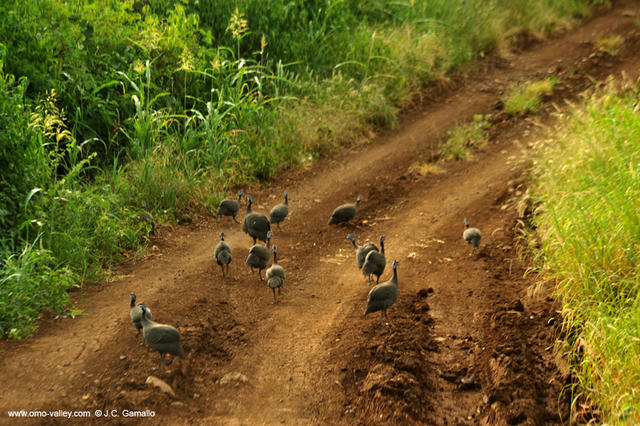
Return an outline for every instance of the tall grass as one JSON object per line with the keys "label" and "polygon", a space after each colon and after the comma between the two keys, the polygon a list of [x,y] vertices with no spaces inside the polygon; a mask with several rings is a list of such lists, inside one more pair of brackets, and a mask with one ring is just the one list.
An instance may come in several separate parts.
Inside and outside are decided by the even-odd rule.
{"label": "tall grass", "polygon": [[562,303],[563,325],[567,337],[563,347],[567,352],[580,386],[573,391],[584,393],[601,411],[605,422],[637,424],[640,420],[640,278],[640,142],[640,85],[636,84],[619,89],[610,85],[588,96],[583,103],[562,116],[561,123],[544,146],[534,165],[536,194],[543,206],[542,212],[535,220],[542,243],[537,263],[544,277],[557,283],[557,294]]}
{"label": "tall grass", "polygon": [[[151,2],[75,0],[5,0],[0,10],[0,183],[1,264],[5,269],[38,240],[38,254],[28,258],[43,266],[24,271],[71,271],[81,283],[99,281],[113,264],[135,252],[145,242],[148,230],[138,217],[141,207],[151,211],[162,220],[173,220],[203,206],[212,210],[223,193],[233,186],[268,178],[284,167],[292,167],[333,150],[337,145],[369,139],[377,127],[393,128],[397,123],[396,115],[430,79],[442,77],[499,45],[518,31],[546,31],[587,13],[589,0],[547,0],[530,7],[526,1],[436,0],[394,1],[316,0],[297,2],[285,0],[192,1],[155,0]],[[0,321],[5,321],[0,337],[23,325],[0,304]],[[64,302],[56,299],[51,305],[63,310]],[[30,325],[11,336],[27,335]],[[13,291],[0,287],[0,299]]]}

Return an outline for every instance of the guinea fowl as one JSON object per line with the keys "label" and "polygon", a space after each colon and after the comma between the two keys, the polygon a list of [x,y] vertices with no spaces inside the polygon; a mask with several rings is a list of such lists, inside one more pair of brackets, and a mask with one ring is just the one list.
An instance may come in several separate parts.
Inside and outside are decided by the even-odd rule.
{"label": "guinea fowl", "polygon": [[242,230],[253,238],[254,243],[255,245],[258,239],[266,242],[268,234],[271,228],[270,226],[269,219],[263,214],[252,212],[251,207],[253,202],[252,197],[248,196],[247,199],[249,203],[247,209],[242,228]]}
{"label": "guinea fowl", "polygon": [[386,238],[383,235],[380,239],[380,243],[381,251],[370,251],[366,256],[362,269],[363,274],[368,277],[369,284],[371,281],[371,276],[372,274],[377,276],[376,284],[378,284],[380,277],[384,271],[386,264],[386,259],[385,255],[384,242]]}
{"label": "guinea fowl", "polygon": [[273,207],[270,212],[270,224],[277,224],[278,230],[280,230],[280,222],[283,222],[287,216],[289,212],[288,199],[288,192],[284,192],[284,202]]}
{"label": "guinea fowl", "polygon": [[[139,305],[136,307],[136,295],[132,293],[130,296],[131,301],[130,302],[130,317],[134,326],[135,326],[138,331],[136,337],[139,336],[142,329],[141,318],[142,320],[142,310]],[[147,309],[147,314],[150,320],[152,316],[151,310]]]}
{"label": "guinea fowl", "polygon": [[141,323],[143,327],[143,335],[146,343],[154,349],[160,352],[160,366],[164,364],[164,354],[169,353],[179,357],[185,359],[184,351],[180,343],[180,332],[174,327],[169,325],[156,323],[149,318],[147,308],[142,304],[138,305],[142,310],[142,314]]}
{"label": "guinea fowl", "polygon": [[139,213],[135,216],[140,222],[144,224],[145,227],[148,231],[149,235],[156,235],[156,222],[151,212],[145,209],[147,208],[146,202],[142,201],[142,208]]}
{"label": "guinea fowl", "polygon": [[378,247],[374,243],[370,242],[365,243],[363,246],[358,246],[355,241],[354,237],[349,234],[346,238],[351,241],[356,251],[356,257],[358,269],[362,269],[365,259],[367,255],[370,251],[379,251]]}
{"label": "guinea fowl", "polygon": [[231,216],[236,223],[239,223],[236,218],[239,211],[240,202],[242,197],[243,191],[239,191],[237,200],[229,199],[225,199],[221,201],[217,210],[216,214],[219,220],[221,216]]}
{"label": "guinea fowl", "polygon": [[330,219],[328,223],[330,225],[334,224],[345,223],[349,221],[355,217],[357,211],[357,207],[362,198],[358,195],[356,202],[353,204],[344,204],[338,207],[334,210]]}
{"label": "guinea fowl", "polygon": [[278,291],[278,295],[280,295],[281,288],[284,286],[285,280],[285,272],[283,268],[277,263],[277,248],[275,245],[273,248],[273,260],[272,265],[266,272],[266,277],[268,286],[272,289],[273,293],[274,300],[273,304],[277,304],[276,289],[277,287]]}
{"label": "guinea fowl", "polygon": [[[230,246],[224,241],[225,236],[224,232],[220,234],[221,240],[216,246],[214,250],[214,254],[216,259],[217,264],[221,266],[223,278],[228,275],[229,265],[232,260],[232,255]],[[226,274],[225,271],[225,265],[226,267]]]}
{"label": "guinea fowl", "polygon": [[270,245],[272,235],[272,232],[268,232],[266,239],[267,241],[265,246],[258,244],[253,245],[250,249],[247,257],[245,261],[245,265],[251,267],[252,269],[257,268],[259,276],[261,281],[263,281],[261,271],[267,267],[271,256]]}
{"label": "guinea fowl", "polygon": [[367,302],[367,307],[365,312],[365,316],[371,312],[382,311],[380,321],[381,323],[383,318],[387,320],[388,325],[392,326],[387,314],[387,309],[396,302],[399,293],[398,286],[397,270],[398,262],[394,260],[393,267],[393,278],[390,280],[375,286],[369,291]]}
{"label": "guinea fowl", "polygon": [[469,221],[466,219],[464,219],[464,223],[466,228],[463,232],[463,239],[469,244],[473,244],[472,252],[470,253],[474,253],[477,248],[480,244],[481,239],[482,235],[479,229],[474,227],[469,227]]}

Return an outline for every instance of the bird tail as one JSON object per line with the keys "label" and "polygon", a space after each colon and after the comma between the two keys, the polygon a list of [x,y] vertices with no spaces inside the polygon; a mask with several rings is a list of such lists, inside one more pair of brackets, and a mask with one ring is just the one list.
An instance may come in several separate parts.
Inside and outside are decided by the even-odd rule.
{"label": "bird tail", "polygon": [[272,277],[268,279],[268,284],[270,288],[282,287],[284,285],[283,280],[279,277]]}
{"label": "bird tail", "polygon": [[225,250],[218,255],[218,259],[219,263],[223,264],[227,264],[231,262],[231,254]]}

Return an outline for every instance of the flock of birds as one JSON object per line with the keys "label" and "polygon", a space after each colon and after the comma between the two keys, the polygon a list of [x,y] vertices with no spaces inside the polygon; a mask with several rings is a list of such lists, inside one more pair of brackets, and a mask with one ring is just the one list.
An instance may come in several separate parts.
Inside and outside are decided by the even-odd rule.
{"label": "flock of birds", "polygon": [[[269,217],[263,214],[252,211],[253,197],[246,196],[248,204],[245,217],[241,229],[252,238],[254,244],[249,250],[245,265],[257,271],[259,279],[263,282],[262,271],[266,269],[266,283],[273,293],[274,304],[278,304],[278,297],[285,283],[286,274],[284,269],[277,261],[277,246],[271,247],[272,230],[270,225],[275,224],[280,231],[280,224],[289,215],[288,192],[284,192],[284,201],[271,209]],[[394,260],[392,265],[393,275],[390,280],[380,283],[380,278],[386,268],[386,261],[384,244],[385,236],[379,238],[380,247],[371,241],[359,246],[352,234],[345,237],[350,240],[355,250],[356,264],[371,285],[372,276],[376,275],[376,285],[371,288],[368,294],[365,314],[381,311],[380,323],[384,319],[389,327],[393,327],[387,315],[387,309],[397,301],[399,293],[397,268],[400,263]],[[180,341],[180,333],[174,326],[153,322],[151,310],[143,304],[136,305],[136,295],[130,294],[130,318],[138,333],[142,332],[145,342],[160,353],[160,365],[164,365],[164,354],[168,353],[186,359]],[[355,216],[362,197],[357,197],[355,203],[342,204],[334,210],[328,222],[329,226],[350,222]],[[221,233],[219,242],[214,249],[214,255],[224,277],[228,276],[229,268],[232,258],[231,248],[225,240],[225,234]],[[240,208],[243,192],[239,191],[237,199],[226,199],[221,202],[216,213],[218,217],[229,216],[238,224],[237,216]],[[467,243],[472,245],[472,254],[478,248],[482,235],[479,229],[469,226],[469,221],[464,219],[465,229],[462,236]],[[273,251],[272,265],[267,268]],[[258,240],[263,241],[266,245],[258,244]]]}

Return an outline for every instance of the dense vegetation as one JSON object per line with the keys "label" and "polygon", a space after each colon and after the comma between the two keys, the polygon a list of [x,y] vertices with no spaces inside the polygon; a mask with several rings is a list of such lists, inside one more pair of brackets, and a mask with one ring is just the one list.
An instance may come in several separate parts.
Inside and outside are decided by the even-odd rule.
{"label": "dense vegetation", "polygon": [[302,2],[286,0],[135,0],[5,0],[0,11],[0,226],[2,233],[0,263],[0,336],[20,337],[32,332],[37,315],[45,305],[62,312],[69,306],[66,292],[71,286],[98,281],[113,263],[135,255],[150,230],[139,214],[143,207],[167,221],[214,206],[226,189],[255,179],[266,179],[279,169],[308,161],[340,144],[361,140],[374,126],[394,127],[396,109],[404,107],[421,85],[469,63],[474,58],[497,47],[519,31],[548,31],[588,12],[589,0],[419,0],[397,1],[313,0]]}
{"label": "dense vegetation", "polygon": [[573,373],[578,379],[579,387],[567,391],[575,391],[574,397],[585,395],[601,410],[603,422],[637,424],[640,420],[640,268],[640,140],[640,86],[636,84],[622,88],[609,85],[563,116],[559,127],[553,130],[553,137],[544,143],[540,157],[535,161],[536,193],[542,204],[536,222],[541,243],[536,263],[543,275],[557,284],[557,295],[562,303],[566,341],[563,351],[568,353]]}

